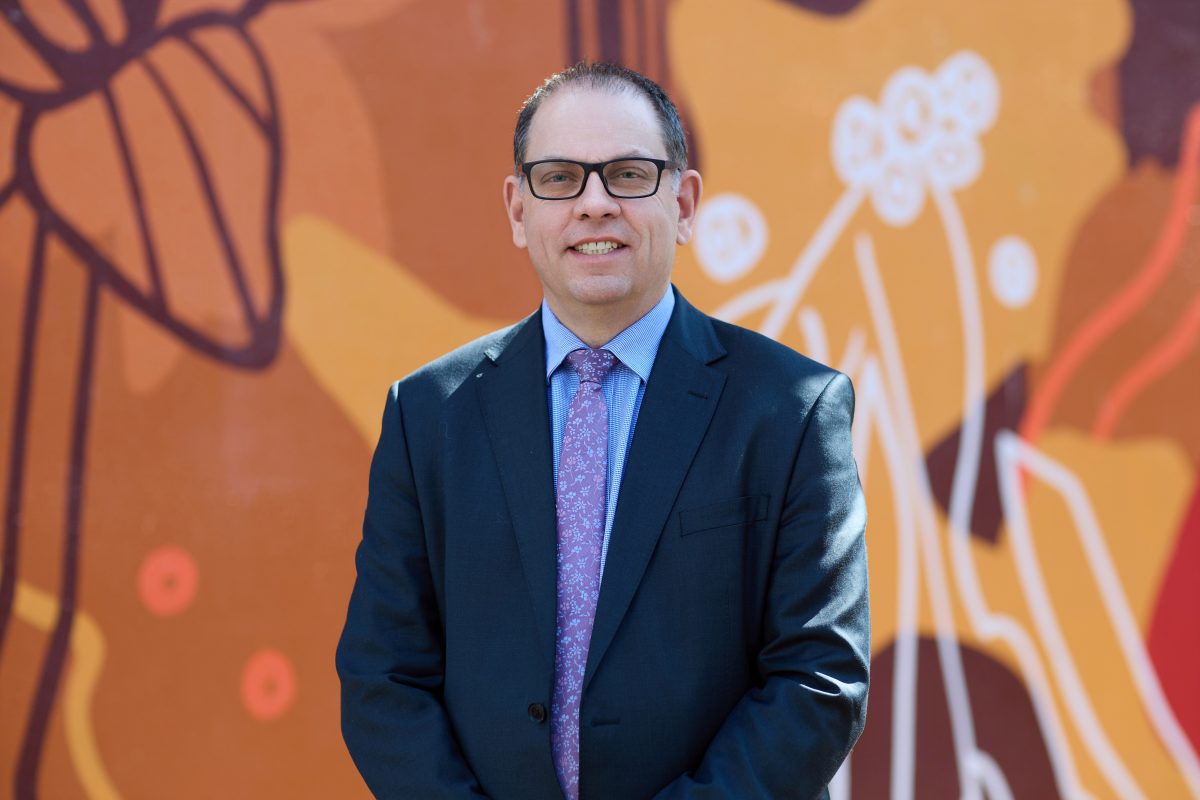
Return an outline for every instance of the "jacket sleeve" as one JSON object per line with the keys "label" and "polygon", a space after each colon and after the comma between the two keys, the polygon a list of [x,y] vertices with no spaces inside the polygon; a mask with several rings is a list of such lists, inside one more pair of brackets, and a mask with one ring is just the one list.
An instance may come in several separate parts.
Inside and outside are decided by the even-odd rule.
{"label": "jacket sleeve", "polygon": [[825,796],[827,786],[862,731],[865,722],[870,646],[867,567],[865,541],[866,510],[851,447],[850,427],[853,414],[853,391],[849,379],[839,373],[827,384],[808,414],[780,520],[765,615],[763,639],[757,658],[760,684],[746,693],[724,721],[696,769],[672,782],[659,793],[660,800],[723,798],[809,798]]}
{"label": "jacket sleeve", "polygon": [[356,556],[357,576],[335,662],[341,682],[342,734],[353,760],[374,795],[385,800],[416,798],[476,798],[485,796],[459,748],[441,700],[444,672],[442,629],[409,453],[397,383],[388,394],[380,439],[371,464],[368,499],[362,537]]}

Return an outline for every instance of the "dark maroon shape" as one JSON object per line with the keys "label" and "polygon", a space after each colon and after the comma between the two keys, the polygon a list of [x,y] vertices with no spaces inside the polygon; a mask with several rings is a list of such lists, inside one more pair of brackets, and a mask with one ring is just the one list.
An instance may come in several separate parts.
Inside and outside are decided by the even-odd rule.
{"label": "dark maroon shape", "polygon": [[1131,165],[1149,155],[1165,166],[1174,167],[1178,161],[1182,132],[1189,109],[1200,100],[1200,3],[1195,0],[1131,0],[1134,21],[1132,38],[1128,50],[1119,65],[1121,126]]}
{"label": "dark maroon shape", "polygon": [[[994,544],[997,540],[1002,519],[993,444],[997,432],[1002,429],[1015,430],[1024,412],[1027,399],[1027,365],[1023,364],[1012,371],[987,398],[986,405],[984,435],[970,526],[970,533]],[[960,428],[956,426],[952,433],[929,451],[926,460],[935,499],[942,508],[948,512],[955,465],[958,456]]]}
{"label": "dark maroon shape", "polygon": [[831,16],[837,16],[844,15],[855,10],[864,0],[780,0],[780,2],[814,13]]}
{"label": "dark maroon shape", "polygon": [[[687,101],[672,83],[669,68],[670,61],[667,40],[669,2],[654,2],[652,13],[658,16],[654,28],[656,35],[652,42],[642,26],[636,26],[633,41],[626,41],[623,32],[621,4],[616,2],[601,2],[596,4],[594,19],[590,22],[596,26],[601,50],[600,60],[622,64],[643,73],[661,85],[676,103],[684,126],[691,168],[699,169],[701,163],[700,144],[694,130],[688,123]],[[582,18],[579,0],[564,0],[566,25],[567,62],[574,63],[584,60],[582,40],[584,27],[589,22]]]}
{"label": "dark maroon shape", "polygon": [[[1015,798],[1058,798],[1048,753],[1027,689],[1016,675],[989,655],[968,647],[959,646],[972,709],[977,746],[993,758],[1004,775]],[[915,735],[916,739],[914,796],[923,800],[958,800],[961,794],[943,678],[935,639],[921,636],[917,642],[918,662]],[[851,765],[851,797],[856,798],[885,798],[890,796],[892,703],[895,650],[891,645],[876,655],[871,664],[871,686],[867,727],[853,754]]]}

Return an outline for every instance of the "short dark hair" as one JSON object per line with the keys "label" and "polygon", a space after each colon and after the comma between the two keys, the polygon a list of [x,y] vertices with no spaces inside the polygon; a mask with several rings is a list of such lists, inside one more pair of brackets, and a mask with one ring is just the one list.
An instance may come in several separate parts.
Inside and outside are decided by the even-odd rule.
{"label": "short dark hair", "polygon": [[662,87],[648,77],[621,65],[607,62],[592,63],[580,62],[549,77],[525,100],[517,117],[513,141],[514,167],[517,175],[521,175],[521,165],[525,160],[531,124],[538,107],[548,97],[563,87],[577,85],[586,88],[613,91],[630,91],[645,97],[650,103],[660,123],[662,137],[667,149],[667,158],[681,169],[686,169],[688,156],[685,132],[676,107]]}

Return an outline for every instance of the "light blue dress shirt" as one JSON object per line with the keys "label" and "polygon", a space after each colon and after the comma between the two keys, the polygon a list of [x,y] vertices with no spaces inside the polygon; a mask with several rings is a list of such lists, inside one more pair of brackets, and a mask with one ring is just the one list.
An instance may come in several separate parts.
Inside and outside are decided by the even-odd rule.
{"label": "light blue dress shirt", "polygon": [[[662,299],[645,315],[601,347],[614,354],[618,361],[600,384],[609,412],[608,447],[608,471],[605,524],[601,556],[601,574],[604,569],[625,461],[644,393],[661,341],[675,304],[673,292],[669,286]],[[578,374],[564,359],[571,351],[589,347],[558,320],[543,299],[542,308],[542,324],[546,347],[546,371],[548,400],[552,429],[554,478],[556,487],[563,432],[570,403],[579,385]]]}

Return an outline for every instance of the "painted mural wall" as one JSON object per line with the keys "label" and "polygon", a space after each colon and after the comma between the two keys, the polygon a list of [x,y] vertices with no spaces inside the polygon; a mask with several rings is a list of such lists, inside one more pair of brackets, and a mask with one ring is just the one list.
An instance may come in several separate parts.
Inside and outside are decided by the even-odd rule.
{"label": "painted mural wall", "polygon": [[17,798],[366,797],[340,740],[333,652],[348,598],[371,453],[387,384],[430,358],[532,311],[539,297],[531,267],[511,244],[500,200],[517,105],[543,76],[579,58],[619,60],[662,81],[681,103],[706,189],[694,245],[680,252],[675,284],[701,309],[766,333],[850,374],[857,388],[856,453],[868,498],[874,646],[869,727],[833,787],[834,798],[1200,798],[1200,5],[1193,0],[742,0],[308,0],[3,0],[0,42],[0,786]]}

